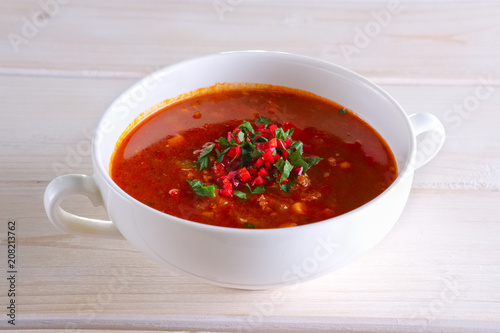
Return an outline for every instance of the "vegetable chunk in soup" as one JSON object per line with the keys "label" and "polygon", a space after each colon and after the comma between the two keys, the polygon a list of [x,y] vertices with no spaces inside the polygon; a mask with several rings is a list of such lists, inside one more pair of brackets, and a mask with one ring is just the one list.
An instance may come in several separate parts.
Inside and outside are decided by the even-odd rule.
{"label": "vegetable chunk in soup", "polygon": [[134,198],[159,211],[192,221],[217,226],[240,228],[277,228],[298,226],[328,219],[348,212],[368,202],[384,191],[397,178],[397,166],[392,152],[381,136],[354,113],[331,101],[304,91],[278,86],[249,85],[225,89],[208,89],[165,106],[138,121],[126,131],[118,142],[110,163],[110,175],[117,185]]}

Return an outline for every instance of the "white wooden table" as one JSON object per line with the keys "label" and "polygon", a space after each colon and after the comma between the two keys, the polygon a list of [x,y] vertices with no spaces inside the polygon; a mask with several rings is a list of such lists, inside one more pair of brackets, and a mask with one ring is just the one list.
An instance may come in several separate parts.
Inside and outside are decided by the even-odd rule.
{"label": "white wooden table", "polygon": [[[219,0],[193,1],[1,0],[0,5],[0,217],[1,253],[0,266],[0,327],[67,332],[91,330],[269,331],[278,332],[291,330],[345,332],[500,332],[500,3],[471,1],[307,1]],[[343,65],[377,82],[397,99],[408,113],[430,112],[439,117],[447,129],[447,140],[440,154],[429,164],[418,170],[408,204],[396,227],[375,249],[352,264],[325,277],[298,286],[266,291],[240,291],[207,285],[170,272],[151,261],[125,241],[108,241],[70,236],[51,226],[42,206],[43,191],[50,180],[63,173],[92,173],[88,139],[104,110],[120,92],[153,70],[186,59],[215,52],[248,49],[278,50],[313,56]],[[92,217],[105,217],[105,213],[81,198],[65,202],[68,211]],[[15,221],[15,282],[8,281],[8,221]],[[15,300],[15,326],[8,323],[11,299]],[[15,296],[7,296],[14,286]]]}

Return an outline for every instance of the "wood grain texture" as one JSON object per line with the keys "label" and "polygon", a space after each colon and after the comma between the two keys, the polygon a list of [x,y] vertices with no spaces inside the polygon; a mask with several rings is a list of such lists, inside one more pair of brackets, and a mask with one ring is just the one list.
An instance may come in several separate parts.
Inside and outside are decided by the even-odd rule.
{"label": "wood grain texture", "polygon": [[[72,1],[57,7],[46,7],[50,1],[7,1],[0,2],[0,143],[0,250],[6,259],[7,221],[16,219],[18,272],[17,289],[17,329],[58,332],[131,330],[226,331],[251,331],[276,332],[321,330],[335,332],[500,332],[500,131],[500,72],[499,24],[500,6],[499,2],[401,1],[399,10],[363,47],[357,34],[368,26],[376,30],[376,17],[390,8],[387,1],[234,1],[224,13],[218,12],[213,1]],[[62,233],[50,224],[43,207],[43,192],[50,181],[61,173],[92,173],[89,138],[100,117],[115,97],[140,77],[164,65],[208,53],[244,49],[265,49],[292,52],[317,57],[343,65],[373,79],[398,100],[408,114],[430,111],[444,123],[448,139],[439,155],[416,173],[412,192],[404,213],[391,233],[372,251],[350,265],[317,280],[295,286],[263,291],[242,291],[211,286],[168,271],[141,254],[126,241],[80,238]],[[107,218],[104,209],[92,207],[86,198],[75,198],[63,203],[68,211],[90,217]],[[36,19],[46,23],[15,50],[10,39],[13,33],[23,36],[23,25]],[[0,308],[7,307],[7,279],[0,279]],[[9,328],[4,312],[0,312],[0,328]],[[345,56],[350,44],[360,52]],[[5,276],[7,267],[3,258],[0,265]]]}
{"label": "wood grain texture", "polygon": [[[390,6],[390,1],[271,1],[254,0],[229,2],[225,1],[105,1],[89,1],[75,0],[51,9],[40,5],[41,1],[32,0],[19,2],[10,0],[0,3],[1,16],[0,27],[3,36],[13,33],[26,39],[21,42],[13,43],[6,39],[0,45],[0,72],[8,73],[103,76],[142,76],[157,67],[209,53],[234,50],[259,49],[292,52],[317,57],[344,65],[368,77],[450,80],[475,80],[478,75],[492,73],[498,81],[500,52],[496,42],[500,36],[498,23],[500,4],[496,2],[474,2],[396,1],[397,6]],[[24,28],[26,20],[35,22],[38,14],[42,25],[31,30]],[[216,7],[216,3],[226,3],[225,7]]]}

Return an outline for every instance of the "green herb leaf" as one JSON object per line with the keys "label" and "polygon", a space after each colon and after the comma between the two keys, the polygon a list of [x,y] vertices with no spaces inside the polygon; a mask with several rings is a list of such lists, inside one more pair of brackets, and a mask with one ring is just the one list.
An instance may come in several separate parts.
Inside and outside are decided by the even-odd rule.
{"label": "green herb leaf", "polygon": [[280,127],[275,129],[275,135],[276,139],[280,140],[286,140],[288,136],[286,135],[284,130],[282,130],[284,129]]}
{"label": "green herb leaf", "polygon": [[245,145],[242,145],[241,158],[241,167],[245,167],[249,165],[252,160],[253,159],[252,154],[254,150],[252,147],[249,147]]}
{"label": "green herb leaf", "polygon": [[218,163],[222,162],[222,161],[224,157],[224,153],[220,152],[216,147],[216,151],[217,157],[216,162]]}
{"label": "green herb leaf", "polygon": [[251,192],[255,194],[262,193],[266,192],[266,187],[263,185],[259,185],[261,186],[258,186]]}
{"label": "green herb leaf", "polygon": [[201,170],[208,167],[208,156],[212,151],[214,147],[213,145],[204,150],[204,151],[199,157],[195,164],[197,164],[199,169]]}
{"label": "green herb leaf", "polygon": [[344,114],[348,112],[347,111],[345,108],[341,108],[343,109],[340,109],[338,113],[340,114]]}
{"label": "green herb leaf", "polygon": [[[299,151],[299,155],[302,155],[303,153],[303,143],[300,141],[293,141],[293,142],[289,149],[292,148],[296,149],[295,150]],[[291,153],[293,152],[288,151]]]}
{"label": "green herb leaf", "polygon": [[233,190],[233,195],[241,199],[245,200],[246,198],[246,193],[243,192],[238,190]]}
{"label": "green herb leaf", "polygon": [[215,185],[206,185],[200,181],[198,180],[190,181],[192,180],[187,180],[187,181],[196,193],[198,195],[202,196],[215,197]]}
{"label": "green herb leaf", "polygon": [[227,145],[233,145],[231,146],[237,145],[237,142],[235,137],[236,133],[236,130],[233,134],[232,132],[231,139],[230,141],[227,141]]}
{"label": "green herb leaf", "polygon": [[248,187],[249,191],[249,193],[253,194],[264,193],[266,191],[266,187],[263,185],[262,185],[255,187],[256,188],[252,190],[252,189],[248,183],[244,184]]}
{"label": "green herb leaf", "polygon": [[291,170],[292,172],[293,166],[288,160],[284,162],[283,171],[280,173],[282,174],[280,179],[279,182],[280,183],[282,182],[289,177]]}
{"label": "green herb leaf", "polygon": [[263,117],[262,116],[258,118],[253,121],[260,123],[261,123],[267,126],[268,125],[269,125],[270,120],[268,118],[264,117]]}
{"label": "green herb leaf", "polygon": [[288,137],[293,135],[294,131],[294,128],[291,128],[286,131],[282,130],[284,129],[280,127],[276,129],[275,130],[275,135],[276,139],[280,140],[284,140],[288,139]]}
{"label": "green herb leaf", "polygon": [[292,186],[296,183],[298,182],[294,181],[293,182],[289,182],[285,184],[281,184],[279,185],[281,189],[285,191],[285,192],[289,192]]}
{"label": "green herb leaf", "polygon": [[244,132],[242,131],[237,134],[238,138],[238,139],[240,142],[244,142],[245,140],[245,136],[246,136]]}
{"label": "green herb leaf", "polygon": [[246,228],[255,228],[255,224],[246,222],[244,224],[243,222],[243,227]]}
{"label": "green herb leaf", "polygon": [[239,128],[244,131],[246,130],[248,134],[249,133],[253,133],[255,132],[250,122],[244,120],[242,124],[237,128]]}
{"label": "green herb leaf", "polygon": [[308,167],[310,167],[316,164],[322,160],[324,158],[314,157],[309,157],[307,161]]}
{"label": "green herb leaf", "polygon": [[226,146],[228,143],[226,138],[222,137],[221,136],[218,140],[217,138],[217,142],[222,146]]}
{"label": "green herb leaf", "polygon": [[242,148],[243,146],[247,148],[256,149],[256,145],[252,143],[247,141],[248,140],[244,140],[241,144]]}
{"label": "green herb leaf", "polygon": [[274,163],[276,164],[274,164],[276,168],[277,168],[280,173],[282,173],[285,162],[286,161],[282,158],[280,158]]}
{"label": "green herb leaf", "polygon": [[301,152],[298,150],[297,150],[293,152],[288,156],[288,159],[291,163],[297,167],[299,167],[308,168],[309,166],[307,162],[303,160],[301,156]]}
{"label": "green herb leaf", "polygon": [[255,159],[256,158],[260,158],[262,155],[264,153],[256,149],[254,150],[250,153],[250,156]]}

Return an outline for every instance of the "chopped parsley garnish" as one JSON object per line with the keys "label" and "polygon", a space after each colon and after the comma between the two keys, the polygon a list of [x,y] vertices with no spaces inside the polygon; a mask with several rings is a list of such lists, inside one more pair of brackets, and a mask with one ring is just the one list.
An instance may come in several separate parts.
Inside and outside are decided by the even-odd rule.
{"label": "chopped parsley garnish", "polygon": [[308,168],[309,168],[314,165],[318,163],[318,162],[322,160],[322,158],[314,157],[314,156],[307,159]]}
{"label": "chopped parsley garnish", "polygon": [[248,188],[249,189],[249,193],[256,194],[261,193],[265,193],[266,189],[265,186],[259,186],[255,187],[252,191],[252,189],[249,184],[245,184]]}
{"label": "chopped parsley garnish", "polygon": [[275,129],[275,138],[279,140],[285,140],[293,134],[294,130],[293,128],[289,129],[290,130],[284,131],[282,127]]}
{"label": "chopped parsley garnish", "polygon": [[198,159],[195,163],[199,168],[201,170],[208,167],[208,156],[212,151],[214,147],[213,145],[204,150],[204,152],[200,155]]}
{"label": "chopped parsley garnish", "polygon": [[293,182],[289,182],[285,184],[280,184],[280,187],[283,191],[288,192],[290,191],[292,186],[298,182],[294,181]]}
{"label": "chopped parsley garnish", "polygon": [[233,195],[241,199],[245,200],[246,198],[246,193],[243,192],[238,190],[233,190]]}
{"label": "chopped parsley garnish", "polygon": [[249,133],[255,133],[255,132],[250,122],[249,122],[245,120],[238,128],[240,128],[242,130],[246,130],[248,134]]}
{"label": "chopped parsley garnish", "polygon": [[196,193],[198,195],[202,196],[215,197],[215,185],[207,185],[198,180],[190,181],[192,180],[187,180],[187,181],[191,186]]}
{"label": "chopped parsley garnish", "polygon": [[260,116],[262,117],[260,117],[256,119],[255,118],[255,122],[263,124],[267,127],[267,126],[270,122],[270,120],[268,118],[264,117]]}
{"label": "chopped parsley garnish", "polygon": [[[244,120],[239,126],[217,139],[215,144],[203,150],[195,164],[201,170],[209,168],[216,170],[213,185],[207,185],[198,181],[188,181],[198,195],[207,196],[215,196],[215,188],[219,187],[219,195],[231,197],[235,196],[244,200],[250,195],[266,192],[266,187],[277,183],[284,192],[290,192],[297,176],[307,173],[308,169],[323,159],[313,156],[303,156],[304,144],[300,141],[294,141],[292,137],[297,128],[290,123],[285,123],[286,127],[279,127],[275,124],[271,124],[269,118],[259,117],[252,122]],[[249,191],[242,191],[245,185]]]}

